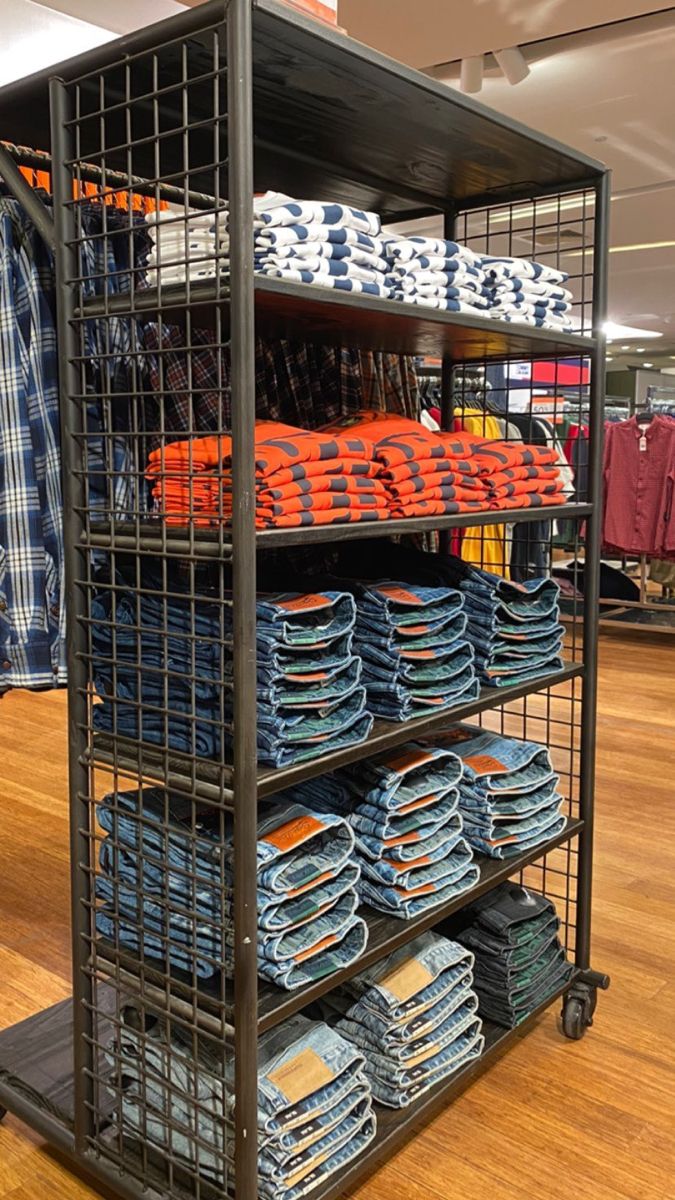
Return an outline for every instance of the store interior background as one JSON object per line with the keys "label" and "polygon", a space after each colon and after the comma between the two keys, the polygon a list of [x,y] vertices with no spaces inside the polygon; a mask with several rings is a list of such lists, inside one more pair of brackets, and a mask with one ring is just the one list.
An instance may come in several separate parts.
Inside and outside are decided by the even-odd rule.
{"label": "store interior background", "polygon": [[[553,1016],[415,1140],[358,1193],[361,1200],[397,1195],[400,1200],[452,1200],[459,1195],[514,1200],[525,1192],[534,1200],[667,1200],[673,1196],[675,1105],[673,918],[675,907],[675,818],[670,789],[675,763],[672,637],[606,631],[601,638],[594,964],[613,976],[612,990],[600,1000],[596,1026],[582,1043],[567,1043],[557,1034]],[[606,162],[612,169],[607,393],[643,398],[649,385],[675,386],[675,7],[622,0],[339,0],[339,21],[349,34],[458,88],[462,60],[482,58],[482,86],[474,98]],[[0,862],[0,1024],[8,1025],[70,994],[65,694],[13,693],[2,701],[0,716],[0,794],[4,802]],[[170,0],[1,0],[0,85],[188,7]],[[48,1196],[88,1200],[100,1194],[78,1180],[15,1119],[0,1125],[0,1200],[32,1200],[43,1188]],[[506,79],[492,51],[518,47],[530,72],[514,85]]]}

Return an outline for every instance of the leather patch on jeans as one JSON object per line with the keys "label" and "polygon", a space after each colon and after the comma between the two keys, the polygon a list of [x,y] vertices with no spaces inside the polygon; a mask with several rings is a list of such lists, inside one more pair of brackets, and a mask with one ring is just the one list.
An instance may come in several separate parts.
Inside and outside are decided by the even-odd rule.
{"label": "leather patch on jeans", "polygon": [[398,1001],[405,1002],[433,981],[434,977],[430,971],[418,960],[411,957],[380,981],[380,986],[386,988]]}
{"label": "leather patch on jeans", "polygon": [[284,1094],[291,1104],[298,1103],[334,1080],[334,1073],[319,1055],[310,1048],[305,1048],[268,1075],[269,1080]]}

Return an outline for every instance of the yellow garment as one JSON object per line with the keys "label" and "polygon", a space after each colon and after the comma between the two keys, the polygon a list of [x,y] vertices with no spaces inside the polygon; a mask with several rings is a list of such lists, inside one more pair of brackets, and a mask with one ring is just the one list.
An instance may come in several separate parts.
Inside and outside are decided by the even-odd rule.
{"label": "yellow garment", "polygon": [[[510,546],[507,538],[506,525],[496,525],[469,527],[464,530],[461,542],[461,556],[463,560],[508,579],[509,575]],[[500,425],[498,419],[480,410],[464,408],[460,418],[462,428],[478,437],[494,440],[503,440]]]}

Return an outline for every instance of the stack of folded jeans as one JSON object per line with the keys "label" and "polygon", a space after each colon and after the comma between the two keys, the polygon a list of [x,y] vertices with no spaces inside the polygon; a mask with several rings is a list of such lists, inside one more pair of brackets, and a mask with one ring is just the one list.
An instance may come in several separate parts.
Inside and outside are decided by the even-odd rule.
{"label": "stack of folded jeans", "polygon": [[[274,421],[257,421],[255,435],[256,523],[259,528],[297,526],[387,519],[390,514],[385,486],[379,479],[371,442],[347,431],[341,437],[305,430]],[[147,471],[157,512],[170,524],[214,525],[231,522],[233,497],[232,474],[232,443],[229,434],[174,442],[150,452]]]}
{"label": "stack of folded jeans", "polygon": [[312,284],[329,288],[387,298],[393,294],[388,279],[388,261],[383,255],[384,245],[380,237],[381,225],[379,215],[336,204],[324,204],[312,201],[291,201],[256,213],[254,224],[255,270],[259,273],[291,282]]}
{"label": "stack of folded jeans", "polygon": [[[92,602],[92,641],[95,658],[94,685],[103,702],[94,708],[93,728],[210,759],[230,752],[232,741],[232,695],[231,608],[175,596],[165,597],[146,590],[136,593],[101,591]],[[360,657],[352,651],[356,611],[354,599],[348,592],[325,592],[318,594],[287,594],[260,597],[257,606],[258,729],[258,761],[277,766],[313,759],[330,749],[358,744],[368,736],[372,727]]]}
{"label": "stack of folded jeans", "polygon": [[326,591],[307,595],[293,593],[259,597],[257,605],[258,741],[258,761],[278,766],[309,760],[331,750],[360,743],[369,735],[373,722],[359,655],[351,650],[356,613],[353,596],[343,591]]}
{"label": "stack of folded jeans", "polygon": [[463,593],[468,621],[467,636],[474,646],[477,670],[483,683],[488,686],[507,686],[547,675],[562,669],[561,651],[564,637],[564,628],[560,621],[558,585],[550,578],[512,582],[478,568],[467,566],[460,586]]}
{"label": "stack of folded jeans", "polygon": [[460,806],[465,836],[475,851],[490,857],[504,859],[533,848],[555,837],[565,826],[565,818],[561,811],[563,798],[557,790],[560,778],[554,771],[548,747],[535,743],[507,737],[475,727],[461,726],[432,740],[434,745],[449,746],[461,757],[464,770],[460,785]]}
{"label": "stack of folded jeans", "polygon": [[574,972],[558,936],[560,923],[553,903],[541,894],[530,891],[512,882],[503,884],[480,899],[466,913],[467,924],[457,939],[475,954],[474,981],[481,1016],[509,1028],[516,1026],[568,980]]}
{"label": "stack of folded jeans", "polygon": [[[96,914],[97,931],[115,944],[206,979],[222,971],[230,975],[233,966],[232,887],[232,828],[228,817],[224,828],[216,815],[206,817],[195,826],[191,802],[158,788],[117,794],[106,797],[97,810],[99,822],[106,835],[101,844],[97,896],[103,902]],[[296,802],[261,805],[258,827],[258,968],[260,976],[287,990],[308,985],[359,959],[368,941],[366,922],[357,916],[359,868],[355,860],[353,832],[341,815],[310,811]]]}
{"label": "stack of folded jeans", "polygon": [[365,1058],[365,1072],[375,1099],[388,1107],[403,1108],[479,1056],[483,1049],[482,1023],[477,1014],[478,1000],[473,988],[473,955],[462,946],[433,932],[426,932],[385,960],[367,969],[345,984],[337,996],[328,998],[342,1014],[334,1028],[361,1050]]}
{"label": "stack of folded jeans", "polygon": [[363,661],[363,680],[367,693],[368,708],[377,716],[391,720],[403,721],[475,700],[480,692],[474,668],[474,652],[465,635],[467,624],[461,592],[447,588],[412,587],[400,582],[383,581],[356,586],[355,646]]}
{"label": "stack of folded jeans", "polygon": [[93,708],[93,729],[148,742],[200,757],[212,758],[219,753],[222,744],[221,687],[220,608],[215,604],[194,601],[175,595],[154,594],[149,589],[137,592],[107,589],[101,591],[92,599],[92,646],[94,654],[94,685],[102,702]]}
{"label": "stack of folded jeans", "polygon": [[488,315],[491,294],[487,286],[481,256],[456,242],[422,236],[406,238],[391,238],[387,240],[386,249],[390,264],[390,281],[396,300],[448,311],[464,312],[470,315]]}
{"label": "stack of folded jeans", "polygon": [[573,328],[570,314],[573,298],[572,293],[562,285],[569,279],[566,273],[539,263],[510,257],[484,257],[482,261],[491,295],[489,315],[498,319],[549,329],[560,332],[570,332]]}
{"label": "stack of folded jeans", "polygon": [[[259,1043],[258,1106],[258,1194],[266,1200],[297,1200],[334,1175],[362,1152],[376,1135],[376,1121],[362,1054],[336,1030],[298,1015],[261,1036]],[[172,1160],[221,1188],[234,1178],[234,1094],[233,1060],[202,1035],[195,1054],[194,1035],[184,1030],[178,1021],[149,1017],[132,1005],[126,1005],[116,1038],[106,1050],[117,1104],[116,1115],[119,1133]]]}
{"label": "stack of folded jeans", "polygon": [[148,260],[148,286],[155,287],[161,285],[168,286],[190,281],[209,280],[219,274],[222,279],[229,276],[229,236],[227,230],[227,210],[204,215],[195,211],[186,215],[172,211],[154,213],[146,218],[152,247]]}
{"label": "stack of folded jeans", "polygon": [[406,920],[444,904],[474,887],[481,875],[463,833],[458,786],[462,771],[461,760],[450,750],[412,744],[337,771],[332,777],[309,781],[294,787],[288,798],[314,811],[338,813],[348,821],[356,837],[356,854],[362,871],[358,886],[361,899],[375,909]]}

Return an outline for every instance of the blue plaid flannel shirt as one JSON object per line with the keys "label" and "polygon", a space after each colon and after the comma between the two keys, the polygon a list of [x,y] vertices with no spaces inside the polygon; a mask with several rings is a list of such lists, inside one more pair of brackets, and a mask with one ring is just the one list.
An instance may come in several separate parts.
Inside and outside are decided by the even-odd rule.
{"label": "blue plaid flannel shirt", "polygon": [[11,687],[47,688],[66,682],[65,622],[57,356],[53,298],[53,269],[51,258],[24,211],[12,200],[0,197],[0,485],[0,693]]}

